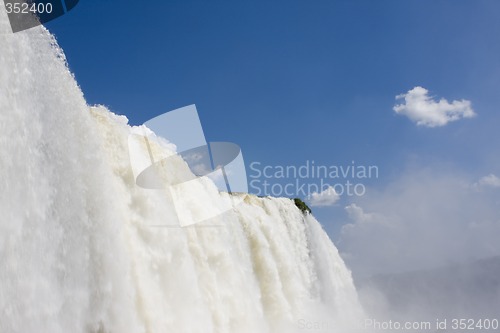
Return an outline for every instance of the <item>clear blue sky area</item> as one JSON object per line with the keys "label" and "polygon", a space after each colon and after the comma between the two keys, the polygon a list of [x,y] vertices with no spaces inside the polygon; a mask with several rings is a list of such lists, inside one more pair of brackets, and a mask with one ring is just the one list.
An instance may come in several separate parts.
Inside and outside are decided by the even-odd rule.
{"label": "clear blue sky area", "polygon": [[[241,146],[247,164],[257,161],[265,165],[302,165],[307,160],[323,165],[369,164],[379,166],[379,178],[367,181],[368,188],[381,190],[411,165],[434,166],[451,165],[474,178],[500,171],[497,157],[500,138],[497,133],[500,122],[500,2],[496,0],[414,0],[214,1],[143,1],[81,0],[77,7],[64,16],[46,25],[56,36],[89,103],[106,105],[115,113],[126,115],[132,125],[138,125],[157,115],[185,105],[196,103],[208,141],[233,141]],[[477,116],[433,128],[417,125],[408,118],[393,111],[397,96],[417,86],[423,86],[435,100],[470,100]],[[356,199],[344,197],[334,205],[314,210],[332,234],[336,232],[344,215],[344,207]]]}

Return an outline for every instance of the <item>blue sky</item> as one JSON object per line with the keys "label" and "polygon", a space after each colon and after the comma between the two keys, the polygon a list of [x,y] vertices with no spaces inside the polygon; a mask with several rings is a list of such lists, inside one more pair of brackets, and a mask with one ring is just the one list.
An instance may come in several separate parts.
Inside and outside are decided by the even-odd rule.
{"label": "blue sky", "polygon": [[[241,146],[247,165],[257,160],[264,165],[302,165],[307,159],[323,165],[347,165],[354,161],[358,164],[377,165],[380,171],[379,179],[367,181],[368,192],[378,193],[423,170],[431,170],[431,175],[459,174],[462,181],[472,183],[490,174],[500,175],[499,143],[500,99],[500,2],[493,0],[454,0],[276,1],[176,1],[154,2],[81,0],[79,5],[68,14],[46,25],[56,36],[89,103],[106,105],[115,113],[126,115],[132,125],[138,125],[153,117],[173,109],[191,104],[197,105],[208,141],[233,141]],[[418,86],[424,87],[434,100],[470,100],[476,117],[454,121],[439,127],[419,126],[407,117],[394,113],[395,97]],[[315,213],[334,239],[340,238],[341,226],[349,221],[347,206],[357,203],[357,198],[341,198],[334,206],[315,208]]]}

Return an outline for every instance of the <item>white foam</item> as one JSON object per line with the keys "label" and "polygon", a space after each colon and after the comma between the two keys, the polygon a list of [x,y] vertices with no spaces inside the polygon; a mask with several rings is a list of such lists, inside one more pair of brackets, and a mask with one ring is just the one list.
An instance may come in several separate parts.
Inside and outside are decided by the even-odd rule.
{"label": "white foam", "polygon": [[[176,209],[167,191],[143,189],[135,185],[134,171],[130,163],[131,152],[138,159],[148,159],[148,154],[140,144],[129,152],[129,135],[140,131],[130,128],[123,117],[117,117],[102,107],[88,108],[82,93],[66,65],[64,55],[51,35],[42,26],[12,35],[2,4],[0,6],[0,261],[0,332],[46,333],[71,332],[198,332],[202,333],[291,332],[299,330],[299,320],[318,320],[333,321],[339,318],[353,318],[361,312],[351,277],[336,249],[313,216],[304,216],[289,199],[260,198],[239,194],[240,205],[216,218],[218,226],[200,225],[183,228],[176,225]],[[197,207],[187,207],[202,216],[210,213],[212,200],[229,201],[230,195],[218,192],[211,180],[205,179],[192,190],[183,189]],[[185,177],[189,170],[185,162],[178,158],[166,174],[173,179]],[[163,140],[156,140],[158,154],[172,155],[176,147]]]}

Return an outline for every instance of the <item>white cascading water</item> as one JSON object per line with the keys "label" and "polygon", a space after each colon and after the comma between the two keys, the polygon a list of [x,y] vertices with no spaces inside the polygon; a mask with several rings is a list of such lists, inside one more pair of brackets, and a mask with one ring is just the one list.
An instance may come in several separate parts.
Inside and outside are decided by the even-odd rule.
{"label": "white cascading water", "polygon": [[[127,140],[135,129],[128,126],[126,118],[114,115],[103,107],[89,108],[79,87],[67,67],[63,53],[52,36],[42,27],[12,34],[2,2],[0,10],[0,333],[51,333],[106,332],[117,333],[162,332],[237,333],[294,332],[321,328],[320,332],[346,332],[341,326],[360,317],[361,311],[351,277],[336,249],[317,221],[310,215],[304,216],[290,200],[240,195],[243,200],[231,213],[220,216],[221,227],[156,228],[172,215],[172,205],[161,191],[143,189],[136,186],[131,168]],[[208,180],[205,187],[190,194],[196,198],[221,195]],[[180,158],[171,174],[189,172],[186,165]],[[170,154],[172,147],[159,140],[157,146]]]}

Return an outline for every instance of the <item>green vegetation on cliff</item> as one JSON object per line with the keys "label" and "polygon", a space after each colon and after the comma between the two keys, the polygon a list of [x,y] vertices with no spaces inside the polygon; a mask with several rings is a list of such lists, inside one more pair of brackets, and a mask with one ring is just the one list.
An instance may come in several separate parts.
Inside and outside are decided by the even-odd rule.
{"label": "green vegetation on cliff", "polygon": [[295,198],[293,199],[296,206],[305,214],[306,212],[310,213],[312,212],[310,208],[308,207],[306,203],[299,198]]}

